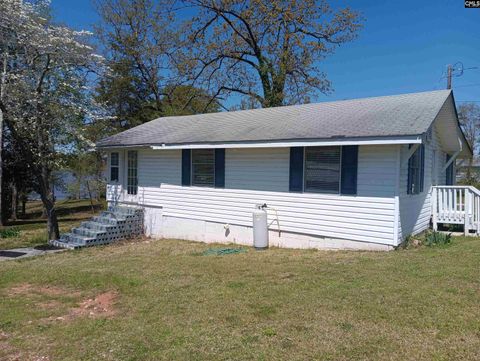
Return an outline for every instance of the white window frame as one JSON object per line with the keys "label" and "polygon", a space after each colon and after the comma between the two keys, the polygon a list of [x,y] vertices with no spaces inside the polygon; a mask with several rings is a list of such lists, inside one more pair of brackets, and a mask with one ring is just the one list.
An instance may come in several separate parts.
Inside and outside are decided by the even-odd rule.
{"label": "white window frame", "polygon": [[[191,181],[190,182],[191,186],[206,188],[204,187],[210,188],[214,188],[215,186],[215,149],[211,148],[204,148],[202,149],[193,149],[191,150],[190,161],[190,177]],[[196,151],[206,151],[204,150],[212,151],[213,155],[213,183],[210,185],[204,185],[194,184],[194,170],[193,157],[194,159],[193,153]]]}
{"label": "white window frame", "polygon": [[325,192],[306,190],[306,152],[307,148],[323,148],[320,146],[313,146],[309,147],[304,147],[303,150],[303,178],[302,191],[305,193],[326,194],[324,195],[341,195],[341,191],[342,169],[342,162],[343,150],[343,146],[327,146],[330,147],[339,147],[340,149],[339,162],[339,172],[338,191],[337,193]]}
{"label": "white window frame", "polygon": [[[134,196],[138,194],[138,151],[134,150],[131,150],[127,151],[127,182],[126,187],[127,185],[127,193],[128,195],[132,195]],[[131,153],[135,153],[135,168],[134,168],[130,166],[130,155]],[[135,177],[130,177],[130,169],[135,169],[136,173]],[[130,185],[130,180],[132,179],[136,180],[134,185]]]}

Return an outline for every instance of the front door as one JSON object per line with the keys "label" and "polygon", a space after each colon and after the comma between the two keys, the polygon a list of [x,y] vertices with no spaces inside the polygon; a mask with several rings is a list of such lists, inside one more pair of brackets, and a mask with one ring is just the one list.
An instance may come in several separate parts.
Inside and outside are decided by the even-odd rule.
{"label": "front door", "polygon": [[138,203],[138,151],[134,150],[125,150],[124,165],[125,169],[124,176],[125,178],[123,184],[124,184],[123,193],[123,199],[125,202]]}

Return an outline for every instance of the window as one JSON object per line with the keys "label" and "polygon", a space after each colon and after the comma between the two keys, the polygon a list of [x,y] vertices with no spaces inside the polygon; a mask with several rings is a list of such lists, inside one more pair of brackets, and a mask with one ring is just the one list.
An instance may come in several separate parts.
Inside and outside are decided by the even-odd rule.
{"label": "window", "polygon": [[127,170],[127,193],[130,195],[136,195],[137,193],[138,184],[137,169],[137,157],[138,159],[137,151],[128,151],[127,156],[127,163],[128,161]]}
{"label": "window", "polygon": [[408,164],[408,181],[407,194],[418,194],[423,191],[424,161],[424,146],[422,143],[418,148],[413,154],[410,158]]}
{"label": "window", "polygon": [[215,182],[215,154],[214,149],[196,149],[191,152],[192,162],[192,185],[197,186],[213,187]]}
{"label": "window", "polygon": [[110,164],[110,181],[114,182],[118,182],[119,180],[119,153],[117,152],[113,152],[111,153]]}
{"label": "window", "polygon": [[304,186],[304,190],[308,192],[327,193],[331,193],[336,194],[340,193],[340,181],[341,159],[341,147],[333,146],[329,146],[325,147],[309,147],[305,148],[304,177],[305,177]]}

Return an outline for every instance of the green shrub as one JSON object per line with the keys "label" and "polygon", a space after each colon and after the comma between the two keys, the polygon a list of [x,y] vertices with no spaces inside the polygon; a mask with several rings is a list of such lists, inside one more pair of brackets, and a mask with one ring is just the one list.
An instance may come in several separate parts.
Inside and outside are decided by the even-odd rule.
{"label": "green shrub", "polygon": [[8,228],[0,230],[0,238],[12,238],[16,237],[20,235],[20,229],[19,229],[15,227],[11,227],[13,228]]}
{"label": "green shrub", "polygon": [[430,246],[443,245],[450,244],[452,239],[451,234],[452,233],[443,233],[435,231],[430,231],[425,234],[425,239],[424,243],[426,246]]}

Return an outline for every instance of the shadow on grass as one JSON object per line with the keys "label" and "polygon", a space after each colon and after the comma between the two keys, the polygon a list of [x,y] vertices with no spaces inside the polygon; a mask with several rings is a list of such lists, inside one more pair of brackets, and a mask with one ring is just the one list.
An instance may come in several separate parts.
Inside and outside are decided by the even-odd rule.
{"label": "shadow on grass", "polygon": [[[69,215],[77,213],[84,213],[88,212],[92,213],[92,206],[89,204],[85,204],[79,205],[72,207],[64,207],[70,205],[67,203],[58,205],[57,211],[57,217],[62,218]],[[29,213],[22,219],[19,221],[34,220],[41,220],[42,211],[35,211],[30,213]],[[98,212],[104,208],[104,203],[97,203],[93,205],[94,212]]]}
{"label": "shadow on grass", "polygon": [[57,250],[61,249],[61,248],[51,245],[47,243],[48,244],[43,244],[33,247],[36,250],[46,251],[51,250]]}
{"label": "shadow on grass", "polygon": [[[92,212],[92,205],[86,200],[69,200],[67,201],[62,201],[57,203],[57,216],[60,223],[69,222],[75,222],[82,219],[88,218],[106,208],[104,202],[94,203]],[[42,218],[41,203],[35,202],[35,208],[39,209],[32,212],[32,209],[23,217],[14,221],[10,220],[4,224],[6,226],[26,226],[37,225],[42,226],[46,224],[48,219]]]}
{"label": "shadow on grass", "polygon": [[[0,229],[18,229],[21,233],[14,237],[8,237],[0,238],[0,249],[9,249],[23,247],[32,247],[44,245],[48,239],[47,234],[47,220],[41,217],[42,204],[38,201],[27,202],[27,216],[24,218],[7,222],[4,227],[0,227]],[[78,226],[81,222],[89,219],[94,215],[105,209],[105,202],[94,202],[94,212],[92,212],[92,208],[89,200],[65,200],[56,203],[60,232],[62,233],[74,227]]]}
{"label": "shadow on grass", "polygon": [[[14,226],[35,225],[44,225],[47,223],[47,219],[21,219],[23,220],[11,221],[8,222],[4,225],[9,226]],[[60,223],[69,222],[73,222],[87,218],[93,217],[93,216],[101,209],[97,210],[95,214],[91,212],[89,214],[83,213],[82,216],[73,217],[69,218],[60,218],[59,221]]]}

